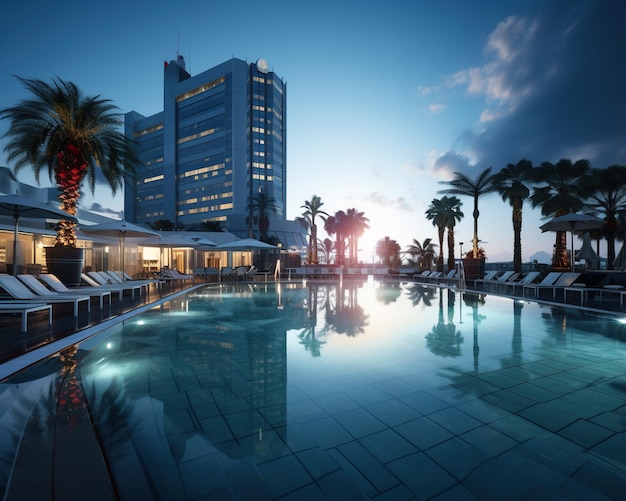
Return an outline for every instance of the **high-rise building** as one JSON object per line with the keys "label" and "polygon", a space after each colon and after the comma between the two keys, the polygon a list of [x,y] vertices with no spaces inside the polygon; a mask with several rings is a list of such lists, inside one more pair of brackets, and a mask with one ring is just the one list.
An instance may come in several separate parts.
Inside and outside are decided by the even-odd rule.
{"label": "high-rise building", "polygon": [[178,56],[177,60],[164,63],[164,110],[148,118],[134,111],[125,114],[125,134],[135,141],[140,163],[134,180],[127,180],[125,187],[125,218],[136,223],[145,223],[166,220],[181,228],[208,222],[219,222],[222,228],[243,237],[260,235],[250,211],[260,194],[274,201],[275,213],[271,212],[269,235],[276,235],[284,246],[306,246],[306,238],[300,224],[286,219],[286,84],[271,70],[263,59],[250,63],[234,58],[194,76],[186,72],[184,57]]}

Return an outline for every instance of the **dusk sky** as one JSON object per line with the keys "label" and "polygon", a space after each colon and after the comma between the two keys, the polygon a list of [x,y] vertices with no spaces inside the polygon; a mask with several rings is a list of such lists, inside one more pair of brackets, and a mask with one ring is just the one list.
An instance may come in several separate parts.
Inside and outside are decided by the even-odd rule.
{"label": "dusk sky", "polygon": [[[533,162],[588,158],[595,168],[626,163],[626,1],[618,0],[368,1],[216,1],[113,0],[104,3],[73,0],[46,1],[26,0],[4,6],[0,37],[4,60],[0,77],[0,108],[14,105],[28,95],[14,75],[50,81],[54,75],[77,84],[85,94],[111,99],[123,113],[133,110],[147,116],[163,110],[163,62],[183,55],[192,76],[234,57],[253,62],[262,57],[287,84],[287,216],[292,219],[302,214],[301,205],[314,194],[321,196],[327,213],[355,207],[369,217],[371,229],[363,236],[361,259],[369,261],[374,243],[385,235],[398,241],[403,249],[414,239],[437,238],[436,230],[423,213],[455,170],[473,176],[490,165],[496,171],[525,157]],[[513,235],[510,206],[494,194],[480,199],[479,235],[490,261],[512,260]],[[538,251],[552,252],[554,233],[541,234],[541,215],[526,204],[522,240],[524,261]],[[119,212],[124,206],[122,193],[112,199],[108,186],[80,198],[84,209],[95,203]],[[469,250],[473,231],[472,200],[462,196],[465,217],[457,227],[456,240]],[[23,169],[17,179],[35,184],[31,173]],[[5,153],[0,150],[0,166],[8,166]],[[0,134],[8,125],[0,121]]]}

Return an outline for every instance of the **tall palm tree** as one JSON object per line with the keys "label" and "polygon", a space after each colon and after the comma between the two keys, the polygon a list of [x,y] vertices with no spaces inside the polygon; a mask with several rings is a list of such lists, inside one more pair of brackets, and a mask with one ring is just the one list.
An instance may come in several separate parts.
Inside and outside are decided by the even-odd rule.
{"label": "tall palm tree", "polygon": [[347,229],[346,233],[348,237],[349,255],[349,260],[352,265],[355,265],[358,261],[358,240],[365,230],[370,228],[368,224],[369,220],[364,214],[365,213],[353,208],[351,208],[346,211],[346,225]]}
{"label": "tall palm tree", "polygon": [[248,207],[249,212],[258,225],[259,235],[259,239],[262,241],[269,241],[269,236],[270,221],[269,216],[271,214],[276,214],[277,208],[276,201],[274,197],[268,195],[264,192],[260,190],[250,201]]}
{"label": "tall palm tree", "polygon": [[377,242],[375,252],[381,259],[384,265],[388,267],[392,267],[398,264],[400,260],[400,246],[397,241],[387,236]]}
{"label": "tall palm tree", "polygon": [[318,255],[317,226],[315,220],[317,216],[323,217],[324,216],[328,217],[328,215],[325,211],[321,210],[321,206],[324,205],[319,196],[313,195],[310,201],[306,199],[305,203],[300,207],[305,209],[302,216],[308,223],[310,233],[308,245],[307,260],[307,264],[318,264]]}
{"label": "tall palm tree", "polygon": [[[533,207],[541,206],[542,215],[548,217],[552,216],[556,217],[581,210],[584,205],[583,200],[588,192],[588,188],[583,185],[580,181],[582,177],[588,174],[591,168],[588,160],[582,159],[572,163],[571,159],[561,159],[555,164],[544,162],[539,166],[532,169],[530,173],[531,180],[538,184],[533,189],[529,199]],[[567,235],[565,231],[557,231],[552,267],[556,269],[571,269],[567,248]]]}
{"label": "tall palm tree", "polygon": [[[17,77],[33,96],[20,102],[15,106],[0,110],[0,118],[9,120],[10,124],[4,136],[9,140],[5,147],[9,162],[15,161],[14,170],[18,171],[26,166],[32,167],[37,183],[42,169],[47,168],[50,181],[53,176],[60,190],[59,199],[61,209],[71,215],[76,215],[81,186],[86,179],[93,194],[95,189],[97,168],[109,184],[114,194],[123,187],[124,176],[133,174],[136,161],[134,149],[121,130],[123,118],[112,101],[95,96],[85,97],[75,84],[55,77],[50,84],[38,79],[26,79]],[[76,224],[69,221],[59,221],[55,246],[76,247]]]}
{"label": "tall palm tree", "polygon": [[437,258],[437,271],[442,272],[443,270],[443,244],[447,223],[444,212],[444,205],[440,199],[433,199],[425,212],[427,219],[431,221],[433,225],[437,228],[439,243],[439,247],[441,250]]}
{"label": "tall palm tree", "polygon": [[493,180],[493,175],[490,174],[492,168],[490,167],[482,171],[474,180],[460,172],[454,172],[454,178],[450,181],[445,181],[440,183],[450,185],[451,187],[437,192],[443,194],[466,196],[472,197],[474,202],[473,216],[474,222],[474,229],[472,243],[473,259],[479,258],[478,235],[478,220],[479,216],[478,201],[480,196],[494,191]]}
{"label": "tall palm tree", "polygon": [[407,248],[406,253],[410,255],[417,268],[430,270],[436,257],[436,244],[432,243],[432,238],[426,238],[423,242],[413,239],[412,243]]}
{"label": "tall palm tree", "polygon": [[444,206],[447,232],[448,248],[448,271],[449,271],[455,268],[455,260],[454,256],[455,242],[455,233],[454,229],[457,222],[461,220],[464,216],[463,212],[460,209],[462,205],[461,201],[456,197],[447,197],[445,196],[441,199]]}
{"label": "tall palm tree", "polygon": [[613,165],[605,169],[594,168],[581,179],[581,183],[588,191],[588,198],[584,205],[596,215],[606,220],[601,232],[607,241],[607,267],[612,270],[615,257],[615,241],[619,225],[618,214],[626,210],[626,166]]}
{"label": "tall palm tree", "polygon": [[324,223],[324,229],[329,236],[335,235],[335,264],[342,265],[344,261],[345,253],[345,230],[344,230],[346,215],[344,211],[338,211],[332,216],[327,217]]}
{"label": "tall palm tree", "polygon": [[508,201],[512,209],[512,221],[514,234],[513,257],[514,272],[522,273],[522,252],[521,237],[522,225],[523,203],[530,195],[530,185],[529,178],[532,167],[533,168],[532,164],[529,160],[523,159],[515,164],[509,164],[498,172],[493,179],[493,185],[504,201]]}

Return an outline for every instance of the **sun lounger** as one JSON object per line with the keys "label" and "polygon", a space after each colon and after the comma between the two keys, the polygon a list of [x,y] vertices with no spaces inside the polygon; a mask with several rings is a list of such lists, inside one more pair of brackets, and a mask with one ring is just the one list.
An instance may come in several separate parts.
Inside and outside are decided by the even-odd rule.
{"label": "sun lounger", "polygon": [[500,293],[501,290],[505,292],[507,283],[515,281],[520,274],[513,271],[507,271],[493,280],[486,281],[484,282],[485,290],[489,289],[490,292]]}
{"label": "sun lounger", "polygon": [[21,314],[21,332],[27,332],[28,328],[28,314],[32,312],[48,311],[49,325],[52,325],[52,306],[49,304],[19,301],[0,301],[0,314]]}
{"label": "sun lounger", "polygon": [[536,298],[539,299],[540,294],[542,290],[552,290],[552,300],[556,300],[557,291],[561,291],[563,294],[563,299],[565,299],[565,288],[571,287],[576,280],[580,277],[581,273],[569,272],[565,272],[559,277],[554,284],[537,288],[536,293]]}
{"label": "sun lounger", "polygon": [[[0,286],[10,295],[15,299],[20,301],[38,303],[57,304],[66,303],[72,303],[74,307],[74,316],[78,317],[79,305],[82,302],[86,302],[88,311],[90,311],[90,300],[89,296],[76,296],[64,295],[47,290],[48,294],[43,294],[35,293],[16,277],[11,275],[0,275]],[[30,277],[36,281],[41,287],[46,288],[32,275],[24,275]]]}
{"label": "sun lounger", "polygon": [[542,273],[535,271],[527,273],[523,278],[518,281],[510,281],[506,283],[506,289],[505,291],[507,295],[516,295],[518,288],[521,293],[524,285],[531,284],[537,280]]}
{"label": "sun lounger", "polygon": [[486,272],[485,276],[481,279],[476,279],[474,282],[474,286],[477,290],[479,288],[479,284],[482,284],[483,291],[484,289],[484,283],[493,280],[499,272],[491,270],[491,271]]}
{"label": "sun lounger", "polygon": [[536,296],[538,290],[542,287],[552,286],[559,278],[564,273],[560,272],[550,272],[540,282],[536,284],[524,284],[522,292],[523,297],[526,297],[527,291],[533,291],[535,296]]}
{"label": "sun lounger", "polygon": [[101,287],[109,290],[113,292],[117,290],[119,299],[122,300],[124,291],[130,291],[133,299],[134,299],[136,290],[140,294],[143,287],[141,284],[130,284],[126,283],[122,284],[116,283],[112,283],[97,272],[88,272],[87,275],[81,273],[82,280],[88,285],[96,287]]}
{"label": "sun lounger", "polygon": [[104,303],[104,298],[107,297],[109,306],[111,303],[111,290],[99,290],[92,287],[84,287],[77,289],[69,289],[53,274],[40,274],[37,278],[54,291],[63,294],[70,294],[83,293],[93,298],[94,297],[98,298],[100,307],[102,310]]}

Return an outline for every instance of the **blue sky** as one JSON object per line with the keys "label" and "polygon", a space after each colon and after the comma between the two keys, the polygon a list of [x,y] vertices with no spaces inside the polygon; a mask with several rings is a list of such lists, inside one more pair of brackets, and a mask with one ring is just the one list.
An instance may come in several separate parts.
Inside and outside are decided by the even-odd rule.
{"label": "blue sky", "polygon": [[[364,235],[362,259],[369,259],[374,242],[388,235],[404,247],[412,241],[438,235],[423,213],[455,170],[474,175],[490,165],[494,171],[528,157],[534,164],[566,158],[588,158],[596,168],[626,163],[626,2],[618,0],[369,1],[198,1],[132,0],[101,3],[73,0],[45,1],[27,0],[4,7],[0,41],[4,50],[0,84],[0,107],[12,106],[27,95],[13,75],[48,80],[54,76],[75,82],[85,93],[111,99],[124,112],[134,110],[147,116],[162,110],[163,62],[182,53],[193,76],[234,56],[252,62],[262,57],[287,84],[288,218],[300,216],[302,203],[316,193],[329,213],[354,207],[366,213],[372,228]],[[513,237],[510,207],[494,194],[480,200],[479,236],[491,260],[511,259]],[[552,251],[554,234],[540,234],[540,214],[527,206],[524,213],[523,258],[527,261],[536,251]],[[94,197],[87,192],[80,201],[83,208],[95,203],[112,210],[122,209],[122,195],[111,198],[109,188],[98,188]],[[472,200],[462,197],[465,217],[458,226],[456,238],[468,250],[473,232]],[[31,174],[23,170],[17,179],[32,183]],[[0,150],[0,165],[7,165],[5,153]],[[0,134],[7,129],[0,121]]]}

